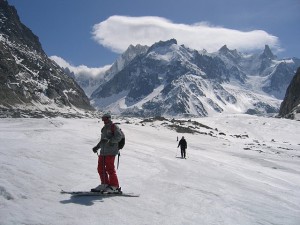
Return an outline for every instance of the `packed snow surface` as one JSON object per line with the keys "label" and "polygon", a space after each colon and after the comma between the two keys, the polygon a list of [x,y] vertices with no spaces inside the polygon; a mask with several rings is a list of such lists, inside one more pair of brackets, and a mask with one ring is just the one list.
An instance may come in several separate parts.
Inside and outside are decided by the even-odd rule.
{"label": "packed snow surface", "polygon": [[[268,224],[300,225],[300,129],[299,122],[290,120],[242,115],[222,115],[224,116],[192,119],[213,129],[200,127],[188,121],[181,122],[165,121],[142,122],[137,118],[126,119],[115,118],[126,135],[126,144],[121,153],[118,175],[123,191],[141,195],[137,198],[114,196],[75,197],[60,193],[61,190],[72,191],[88,190],[100,184],[97,172],[97,155],[92,152],[92,147],[96,145],[99,139],[102,122],[96,119],[0,119],[0,225],[21,224],[126,224],[131,225],[152,224],[223,224],[241,224],[245,225]],[[177,139],[184,135],[188,143],[187,159],[180,159]],[[193,133],[178,133],[169,126],[185,127],[199,132]]]}

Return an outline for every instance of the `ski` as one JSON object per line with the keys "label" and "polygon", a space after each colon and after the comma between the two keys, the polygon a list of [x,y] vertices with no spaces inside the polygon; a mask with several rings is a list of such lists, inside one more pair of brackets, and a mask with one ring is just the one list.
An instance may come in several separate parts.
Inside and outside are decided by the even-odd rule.
{"label": "ski", "polygon": [[137,197],[141,196],[139,194],[129,193],[120,192],[116,193],[99,192],[83,191],[66,191],[62,190],[61,193],[62,194],[69,194],[73,196],[115,196],[132,197]]}

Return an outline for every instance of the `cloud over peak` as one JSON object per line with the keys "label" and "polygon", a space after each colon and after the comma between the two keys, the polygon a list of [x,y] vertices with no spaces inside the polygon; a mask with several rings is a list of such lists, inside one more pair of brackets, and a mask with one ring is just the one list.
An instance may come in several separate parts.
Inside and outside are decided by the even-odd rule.
{"label": "cloud over peak", "polygon": [[218,50],[225,44],[231,49],[237,49],[240,51],[253,51],[263,49],[266,44],[270,46],[275,52],[280,50],[278,37],[269,34],[265,31],[261,30],[243,31],[214,26],[206,22],[200,22],[192,24],[182,24],[174,23],[166,18],[149,16],[139,17],[119,16],[115,15],[108,18],[108,19],[93,26],[92,36],[95,41],[117,53],[121,53],[125,51],[130,44],[135,45],[139,44],[151,46],[153,44],[158,41],[163,41],[175,38],[179,44],[183,44],[191,48],[199,50],[205,49],[209,52],[214,52]]}
{"label": "cloud over peak", "polygon": [[62,58],[58,56],[51,56],[49,58],[56,62],[59,66],[63,68],[67,68],[72,72],[74,73],[75,77],[77,77],[81,75],[83,76],[90,77],[95,77],[93,78],[99,77],[103,77],[104,73],[111,67],[111,65],[107,65],[102,67],[96,68],[90,68],[84,65],[75,66],[71,64]]}

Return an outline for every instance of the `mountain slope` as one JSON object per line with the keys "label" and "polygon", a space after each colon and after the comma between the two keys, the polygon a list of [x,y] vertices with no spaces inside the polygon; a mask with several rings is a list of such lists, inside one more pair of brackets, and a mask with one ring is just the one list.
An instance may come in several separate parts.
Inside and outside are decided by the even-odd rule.
{"label": "mountain slope", "polygon": [[284,99],[280,107],[280,109],[279,116],[291,118],[295,118],[299,120],[300,108],[300,67],[299,67],[288,88]]}
{"label": "mountain slope", "polygon": [[67,113],[76,113],[82,110],[93,110],[86,95],[79,85],[60,68],[56,63],[49,59],[44,52],[37,36],[32,33],[26,26],[22,24],[14,7],[8,5],[7,1],[0,0],[0,76],[1,80],[0,85],[0,104],[2,111],[13,111],[20,109],[32,111],[39,110],[43,112],[58,112],[63,111]]}

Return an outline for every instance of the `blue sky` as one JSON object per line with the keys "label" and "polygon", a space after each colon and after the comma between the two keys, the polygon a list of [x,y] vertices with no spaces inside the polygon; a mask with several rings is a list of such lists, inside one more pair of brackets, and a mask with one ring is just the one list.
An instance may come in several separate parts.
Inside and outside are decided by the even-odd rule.
{"label": "blue sky", "polygon": [[49,1],[33,0],[8,0],[9,4],[15,6],[22,22],[38,36],[43,47],[48,56],[58,56],[75,66],[84,65],[88,67],[100,67],[113,63],[119,55],[131,44],[151,45],[156,41],[168,39],[173,36],[179,43],[198,50],[205,49],[210,53],[227,44],[229,49],[236,49],[246,52],[256,51],[264,48],[265,43],[269,45],[275,54],[281,58],[288,57],[300,57],[300,0],[186,0],[153,0],[149,1],[137,0],[53,0]]}

